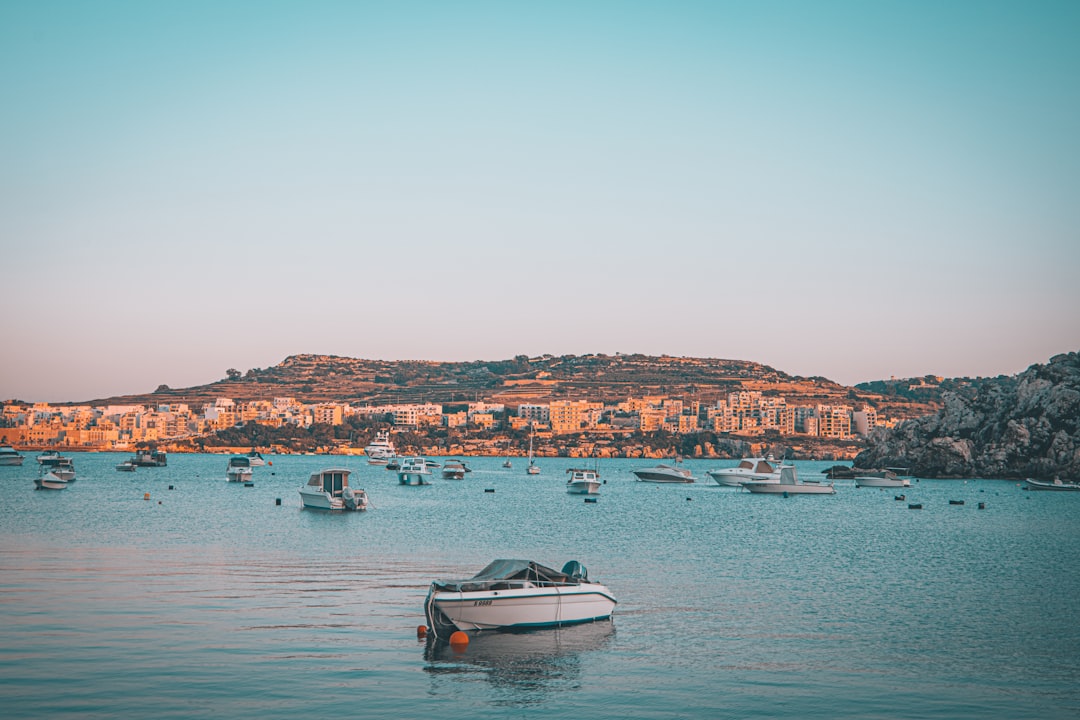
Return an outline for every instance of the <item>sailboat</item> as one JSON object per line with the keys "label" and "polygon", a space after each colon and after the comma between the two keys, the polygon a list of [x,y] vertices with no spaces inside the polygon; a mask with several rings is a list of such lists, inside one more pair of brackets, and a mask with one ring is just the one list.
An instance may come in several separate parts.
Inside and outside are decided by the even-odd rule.
{"label": "sailboat", "polygon": [[535,464],[533,452],[533,434],[530,435],[529,462],[526,472],[530,475],[537,475],[541,472],[539,466]]}

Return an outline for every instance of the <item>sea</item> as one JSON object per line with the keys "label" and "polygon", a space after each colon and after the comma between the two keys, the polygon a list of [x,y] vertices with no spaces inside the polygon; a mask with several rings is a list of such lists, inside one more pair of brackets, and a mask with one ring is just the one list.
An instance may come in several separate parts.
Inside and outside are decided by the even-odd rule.
{"label": "sea", "polygon": [[[599,460],[602,485],[594,503],[565,491],[566,469],[592,461],[540,458],[541,475],[527,476],[523,458],[466,458],[471,471],[463,481],[433,479],[431,486],[399,486],[395,473],[353,457],[267,455],[249,487],[225,481],[226,455],[171,454],[167,466],[116,472],[126,453],[74,453],[78,479],[65,491],[35,491],[36,462],[30,452],[23,467],[0,467],[0,714],[5,718],[567,718],[979,718],[1080,718],[1080,493],[1027,492],[1016,480],[916,480],[905,489],[861,489],[841,480],[832,496],[764,496],[716,485],[704,471],[735,465],[731,460],[688,460],[697,483],[665,486],[637,481],[631,471],[655,460]],[[479,633],[462,651],[417,635],[430,582],[471,576],[495,558],[527,558],[554,568],[576,559],[619,600],[612,621],[525,633]],[[297,492],[313,471],[336,466],[353,470],[352,486],[367,489],[372,505],[367,512],[335,513],[303,509]],[[833,462],[796,462],[800,477],[818,477]]]}

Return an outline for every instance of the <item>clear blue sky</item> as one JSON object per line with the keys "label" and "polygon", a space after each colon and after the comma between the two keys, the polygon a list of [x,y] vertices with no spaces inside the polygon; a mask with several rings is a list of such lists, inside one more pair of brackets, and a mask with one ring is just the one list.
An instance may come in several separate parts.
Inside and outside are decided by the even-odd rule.
{"label": "clear blue sky", "polygon": [[547,353],[632,352],[741,359],[850,384],[892,376],[1012,374],[1080,343],[1080,2],[180,2],[8,2],[0,3],[0,398],[64,401],[201,384],[305,352],[389,359],[475,360]]}

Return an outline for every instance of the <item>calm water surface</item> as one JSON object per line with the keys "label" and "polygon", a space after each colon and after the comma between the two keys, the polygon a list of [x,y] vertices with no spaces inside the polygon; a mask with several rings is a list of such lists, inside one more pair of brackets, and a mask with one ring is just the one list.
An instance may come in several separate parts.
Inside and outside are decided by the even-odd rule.
{"label": "calm water surface", "polygon": [[[224,482],[224,456],[171,455],[168,467],[116,473],[117,454],[74,454],[79,479],[65,492],[34,491],[36,463],[0,468],[0,690],[4,717],[284,717],[807,718],[1074,718],[1080,716],[1080,689],[1075,681],[1080,645],[1080,493],[1028,493],[1007,480],[921,481],[904,490],[859,489],[840,481],[836,496],[767,497],[715,486],[703,472],[734,461],[691,461],[698,484],[662,486],[636,482],[629,470],[655,463],[615,459],[599,465],[605,483],[595,505],[564,492],[566,459],[541,459],[542,475],[526,477],[522,459],[506,471],[500,458],[473,458],[465,481],[435,480],[430,487],[400,487],[395,474],[355,459],[273,455],[273,465],[256,469],[254,488]],[[576,558],[620,600],[613,622],[519,635],[476,636],[463,653],[416,640],[426,588],[432,579],[469,576],[496,557],[525,557],[555,567]],[[331,514],[301,509],[297,490],[314,470],[345,463],[375,505],[367,513]],[[830,463],[797,463],[802,477],[815,476]]]}

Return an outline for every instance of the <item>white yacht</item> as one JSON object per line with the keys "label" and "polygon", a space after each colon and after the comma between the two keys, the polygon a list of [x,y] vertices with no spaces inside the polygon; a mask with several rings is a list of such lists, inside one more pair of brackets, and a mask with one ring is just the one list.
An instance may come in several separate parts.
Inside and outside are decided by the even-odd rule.
{"label": "white yacht", "polygon": [[238,455],[230,458],[227,465],[226,477],[228,482],[239,482],[244,483],[251,482],[253,477],[253,470],[250,463],[250,459],[244,455]]}
{"label": "white yacht", "polygon": [[565,471],[571,475],[567,482],[567,492],[573,494],[597,494],[600,486],[599,471],[595,469],[576,469],[572,468]]}
{"label": "white yacht", "polygon": [[742,483],[747,481],[766,482],[780,482],[780,474],[783,464],[776,461],[773,457],[743,458],[736,467],[707,471],[708,475],[719,485],[734,487],[740,487]]}
{"label": "white yacht", "polygon": [[265,466],[266,462],[262,455],[258,451],[253,448],[247,455],[251,467],[258,467]]}
{"label": "white yacht", "polygon": [[401,459],[401,464],[398,474],[399,483],[403,485],[426,485],[430,484],[432,473],[424,458],[420,457],[406,457]]}
{"label": "white yacht", "polygon": [[364,490],[351,488],[349,484],[350,470],[343,468],[329,468],[312,474],[307,484],[298,490],[304,507],[328,510],[342,510],[363,511],[367,509],[369,504],[368,496]]}
{"label": "white yacht", "polygon": [[58,451],[45,451],[37,456],[36,461],[42,466],[47,467],[55,465],[62,457]]}
{"label": "white yacht", "polygon": [[792,466],[783,466],[781,470],[781,477],[779,482],[767,481],[745,481],[741,485],[752,493],[769,494],[780,494],[785,496],[793,494],[836,494],[831,480],[824,482],[815,480],[805,481],[799,480],[796,469]]}
{"label": "white yacht", "polygon": [[368,458],[368,463],[374,465],[384,465],[396,454],[394,446],[391,440],[389,431],[378,431],[374,440],[365,447],[364,451]]}
{"label": "white yacht", "polygon": [[35,484],[38,489],[62,489],[67,488],[68,484],[75,481],[76,475],[73,463],[69,458],[62,458],[54,465],[50,466],[48,471],[42,476],[35,479]]}
{"label": "white yacht", "polygon": [[0,447],[0,466],[21,466],[24,460],[23,456],[11,446],[4,445]]}
{"label": "white yacht", "polygon": [[454,459],[446,461],[442,468],[442,477],[445,479],[451,479],[460,480],[464,479],[466,473],[471,472],[464,462]]}
{"label": "white yacht", "polygon": [[609,619],[617,602],[607,587],[588,579],[586,568],[576,561],[569,561],[560,572],[528,560],[500,559],[492,562],[472,578],[454,581],[436,581],[431,584],[425,604],[425,614],[433,635],[437,638],[446,638],[455,631],[498,629],[528,629],[585,623]]}
{"label": "white yacht", "polygon": [[696,479],[688,469],[678,467],[678,461],[675,465],[659,464],[653,468],[642,469],[632,471],[639,481],[645,482],[664,483],[693,483]]}

